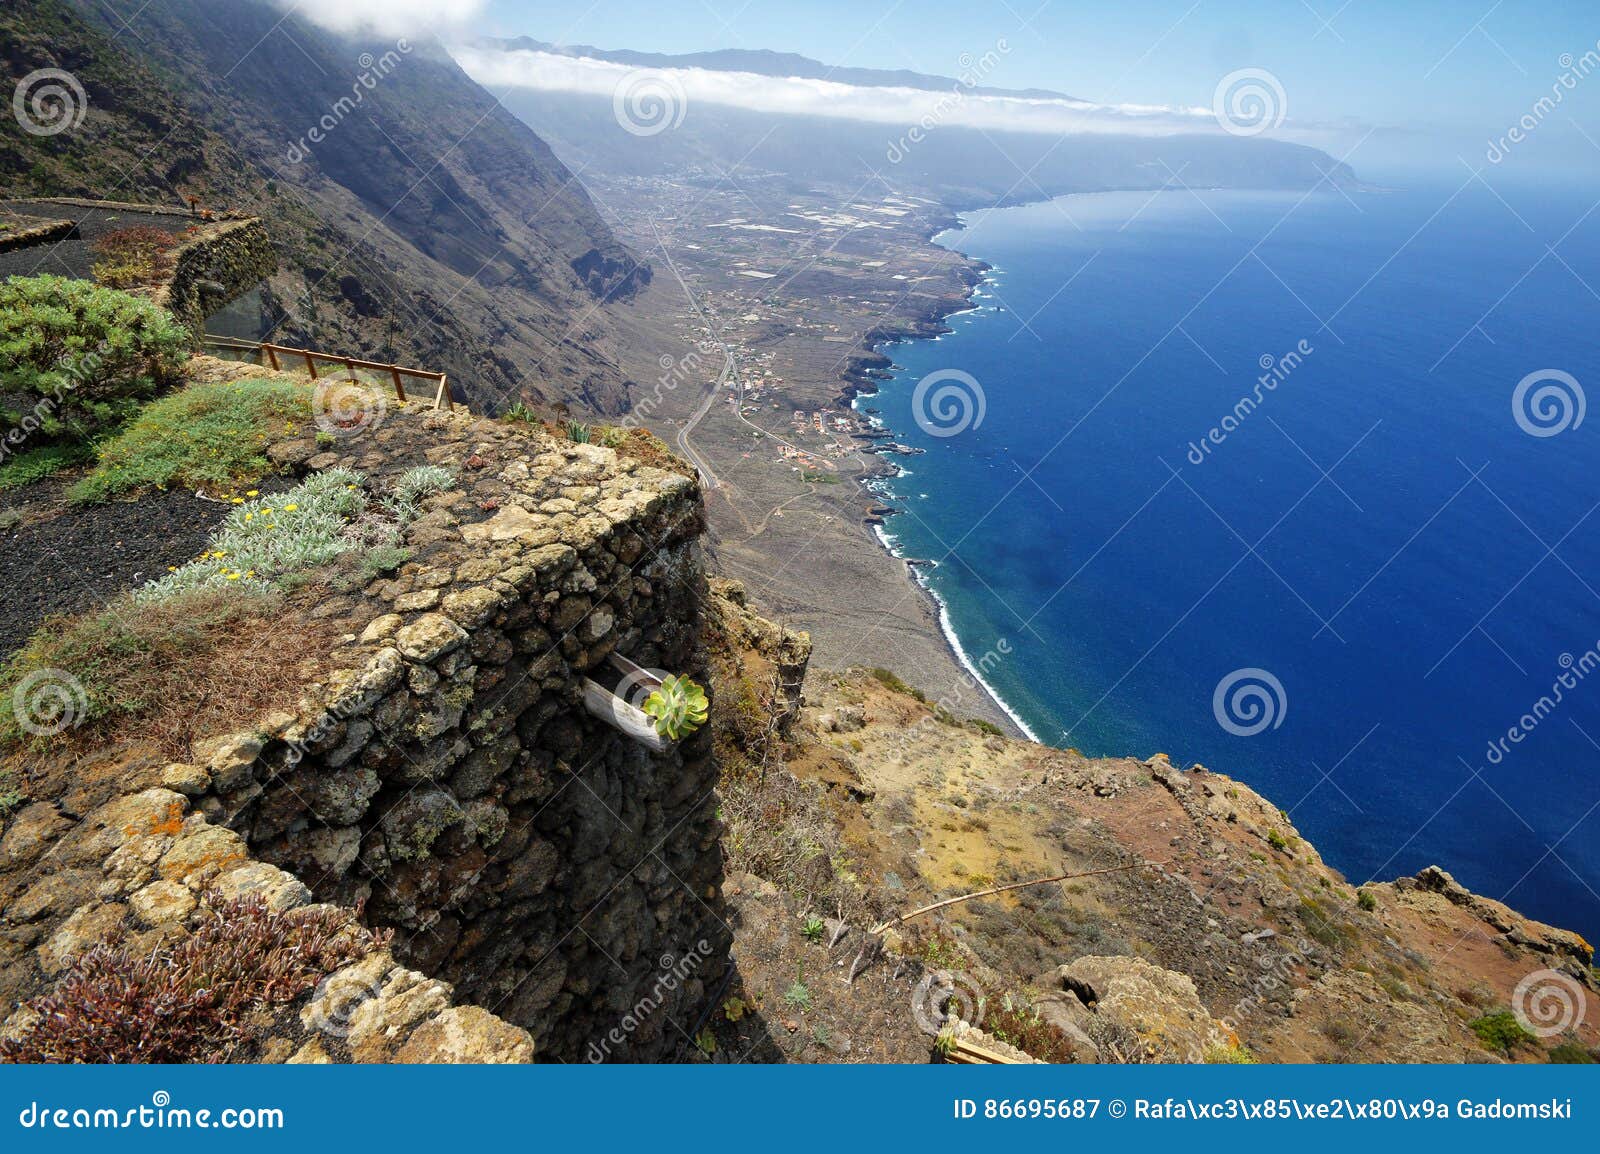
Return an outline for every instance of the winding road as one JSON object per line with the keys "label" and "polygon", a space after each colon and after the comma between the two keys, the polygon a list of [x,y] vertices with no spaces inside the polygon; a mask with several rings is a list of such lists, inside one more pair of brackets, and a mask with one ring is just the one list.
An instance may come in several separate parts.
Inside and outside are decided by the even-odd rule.
{"label": "winding road", "polygon": [[725,357],[722,372],[690,417],[678,430],[675,440],[678,447],[701,475],[703,487],[709,491],[722,485],[710,465],[690,443],[690,436],[712,408],[730,377],[737,381],[739,388],[738,404],[733,409],[738,420],[754,431],[797,452],[806,452],[820,460],[827,460],[748,420],[742,410],[745,389],[742,379],[737,377],[737,362],[731,350],[698,301],[671,257],[652,218],[649,222],[661,255],[710,338],[716,342]]}

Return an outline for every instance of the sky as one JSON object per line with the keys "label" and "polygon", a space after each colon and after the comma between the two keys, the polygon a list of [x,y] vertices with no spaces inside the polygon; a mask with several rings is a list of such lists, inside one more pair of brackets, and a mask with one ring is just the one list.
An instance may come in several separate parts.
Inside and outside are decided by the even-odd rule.
{"label": "sky", "polygon": [[[1240,69],[1266,69],[1280,82],[1286,102],[1282,135],[1340,152],[1358,146],[1369,166],[1482,164],[1493,145],[1549,95],[1585,52],[1600,52],[1600,3],[1515,0],[1122,0],[1086,3],[1063,0],[683,0],[429,0],[425,9],[458,13],[457,40],[473,34],[524,35],[549,42],[674,53],[723,48],[767,48],[807,55],[832,65],[910,69],[949,76],[1005,40],[1003,61],[983,82],[1000,88],[1050,88],[1094,103],[1210,107],[1221,77]],[[1599,68],[1563,91],[1560,107],[1539,116],[1539,128],[1518,151],[1524,167],[1600,170],[1600,72]],[[341,0],[338,9],[404,10],[422,0]]]}

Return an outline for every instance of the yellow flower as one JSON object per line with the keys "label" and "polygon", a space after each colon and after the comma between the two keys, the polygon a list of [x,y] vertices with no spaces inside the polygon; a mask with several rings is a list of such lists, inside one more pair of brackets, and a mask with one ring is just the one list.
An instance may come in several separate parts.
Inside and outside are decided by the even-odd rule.
{"label": "yellow flower", "polygon": [[257,496],[259,491],[255,489],[247,491],[246,495],[253,498]]}
{"label": "yellow flower", "polygon": [[244,498],[238,497],[231,498],[231,503],[238,505],[244,503]]}
{"label": "yellow flower", "polygon": [[240,575],[237,571],[234,571],[223,574],[227,580],[235,580],[239,579]]}
{"label": "yellow flower", "polygon": [[284,505],[283,510],[285,512],[292,512],[298,510],[298,505],[294,503]]}

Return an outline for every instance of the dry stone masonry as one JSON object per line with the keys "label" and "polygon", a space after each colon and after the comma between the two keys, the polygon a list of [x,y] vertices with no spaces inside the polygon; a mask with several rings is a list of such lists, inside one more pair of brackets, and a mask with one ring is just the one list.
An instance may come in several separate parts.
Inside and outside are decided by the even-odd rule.
{"label": "dry stone masonry", "polygon": [[[456,487],[425,499],[403,542],[411,555],[395,572],[330,598],[316,610],[349,625],[330,676],[307,691],[300,709],[195,745],[194,760],[127,777],[143,786],[75,823],[54,804],[33,805],[7,828],[0,854],[41,858],[34,915],[12,903],[6,920],[27,919],[27,963],[47,978],[75,953],[120,925],[146,929],[185,918],[202,886],[265,897],[275,907],[322,901],[361,908],[366,925],[394,930],[391,948],[339,973],[304,1011],[306,1029],[337,1023],[295,1051],[295,1060],[583,1059],[594,1039],[612,1032],[608,1057],[648,1061],[676,1045],[725,964],[729,934],[722,916],[714,764],[704,730],[656,754],[588,715],[580,705],[582,677],[603,678],[608,655],[707,681],[699,618],[707,591],[698,541],[704,518],[695,481],[593,445],[570,443],[465,415],[404,410],[329,449],[310,438],[272,447],[279,463],[316,470],[342,464],[363,471],[379,491],[404,469],[427,462],[454,470]],[[661,994],[662,958],[711,958]]]}

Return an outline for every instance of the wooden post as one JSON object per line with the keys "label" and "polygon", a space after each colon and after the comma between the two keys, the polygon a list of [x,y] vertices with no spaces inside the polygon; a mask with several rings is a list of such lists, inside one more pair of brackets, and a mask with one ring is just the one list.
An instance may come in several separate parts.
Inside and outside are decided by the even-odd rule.
{"label": "wooden post", "polygon": [[271,367],[274,371],[280,371],[280,365],[276,353],[276,349],[274,345],[265,343],[260,346],[267,356]]}
{"label": "wooden post", "polygon": [[444,408],[453,411],[453,402],[447,382],[446,374],[439,373],[439,390],[434,407],[438,408],[442,402]]}
{"label": "wooden post", "polygon": [[390,365],[390,369],[397,397],[402,403],[407,400],[403,385],[401,373],[398,366]]}
{"label": "wooden post", "polygon": [[303,355],[310,375],[313,380],[318,380],[318,375],[313,354],[309,351],[305,351]]}

